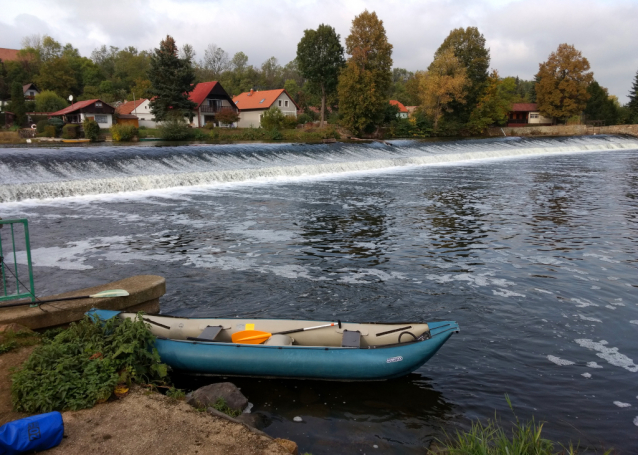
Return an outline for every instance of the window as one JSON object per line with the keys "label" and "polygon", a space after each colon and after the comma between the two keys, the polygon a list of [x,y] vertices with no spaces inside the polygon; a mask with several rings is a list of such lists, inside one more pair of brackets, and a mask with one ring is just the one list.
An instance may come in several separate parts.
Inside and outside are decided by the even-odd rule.
{"label": "window", "polygon": [[107,115],[95,115],[95,120],[97,123],[101,123],[105,124],[108,123]]}
{"label": "window", "polygon": [[289,106],[289,102],[287,99],[285,102],[285,107],[288,107]]}
{"label": "window", "polygon": [[95,107],[102,107],[102,103],[98,101],[98,102],[95,103]]}
{"label": "window", "polygon": [[278,102],[278,106],[281,107],[282,105],[282,100],[279,100]]}
{"label": "window", "polygon": [[539,114],[530,114],[530,118],[536,119],[539,118]]}
{"label": "window", "polygon": [[265,98],[261,100],[260,103],[260,104],[264,102],[265,100]]}

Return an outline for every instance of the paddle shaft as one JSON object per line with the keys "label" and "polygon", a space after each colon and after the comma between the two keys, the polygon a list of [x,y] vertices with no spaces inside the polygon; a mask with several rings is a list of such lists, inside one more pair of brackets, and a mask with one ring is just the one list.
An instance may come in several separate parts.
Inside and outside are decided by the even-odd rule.
{"label": "paddle shaft", "polygon": [[3,308],[20,306],[36,304],[40,305],[40,304],[56,302],[63,301],[72,300],[76,300],[90,298],[99,298],[101,297],[96,297],[89,295],[84,296],[80,296],[63,298],[43,300],[39,300],[35,302],[22,302],[4,305],[0,305],[0,308]]}
{"label": "paddle shaft", "polygon": [[317,329],[326,327],[330,327],[334,326],[338,324],[340,327],[340,321],[337,323],[333,323],[322,325],[310,327],[300,329],[296,329],[280,332],[274,333],[271,335],[287,334],[300,332],[304,331]]}
{"label": "paddle shaft", "polygon": [[[341,320],[336,323],[332,323],[323,325],[291,330],[275,333],[269,333],[263,332],[258,335],[241,337],[242,335],[257,331],[250,331],[238,332],[232,335],[233,339],[233,342],[239,343],[246,342],[250,343],[251,341],[263,339],[265,341],[273,335],[296,333],[304,331],[334,326],[339,325],[337,326],[341,327]],[[239,335],[241,338],[237,339],[235,338]],[[262,342],[257,343],[252,343],[253,344],[258,344]]]}

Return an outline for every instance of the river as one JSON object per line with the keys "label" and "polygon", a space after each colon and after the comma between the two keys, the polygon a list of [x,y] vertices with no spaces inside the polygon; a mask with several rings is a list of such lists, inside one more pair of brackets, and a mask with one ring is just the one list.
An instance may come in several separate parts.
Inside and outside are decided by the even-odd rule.
{"label": "river", "polygon": [[[291,439],[314,455],[332,453],[421,453],[432,439],[498,413],[505,423],[515,419],[504,398],[507,393],[519,418],[545,421],[544,434],[548,437],[631,453],[638,445],[638,139],[609,136],[577,138],[499,139],[440,142],[392,141],[393,147],[380,144],[274,144],[171,146],[102,146],[78,148],[0,148],[0,217],[29,219],[37,295],[46,295],[148,273],[167,277],[167,292],[160,302],[164,313],[187,316],[272,317],[359,321],[456,320],[461,328],[426,365],[402,380],[363,384],[240,379],[236,382],[268,421],[267,434]],[[195,384],[178,377],[180,384]]]}

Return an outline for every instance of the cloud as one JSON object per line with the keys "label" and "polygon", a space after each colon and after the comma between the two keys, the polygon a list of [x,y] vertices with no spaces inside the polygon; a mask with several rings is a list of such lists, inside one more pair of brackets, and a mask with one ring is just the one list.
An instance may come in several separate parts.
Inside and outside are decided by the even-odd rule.
{"label": "cloud", "polygon": [[633,48],[638,36],[635,20],[638,15],[638,3],[627,0],[602,2],[575,0],[538,0],[534,2],[508,0],[458,1],[435,0],[371,1],[356,0],[345,2],[334,0],[267,1],[229,0],[138,0],[134,1],[114,0],[104,3],[69,0],[33,0],[29,3],[5,2],[0,23],[0,47],[18,48],[22,37],[34,33],[49,34],[64,43],[71,42],[85,56],[102,44],[123,47],[131,45],[141,49],[152,49],[169,33],[180,44],[191,43],[200,58],[209,43],[215,43],[231,54],[243,50],[249,57],[249,63],[257,65],[274,55],[282,65],[294,58],[297,44],[306,28],[315,28],[321,23],[332,25],[345,41],[354,17],[365,9],[374,10],[383,21],[390,41],[393,45],[395,66],[415,70],[427,68],[434,52],[452,28],[475,26],[483,33],[491,50],[492,65],[502,75],[516,75],[530,80],[543,60],[563,42],[575,45],[589,60],[597,80],[624,101],[638,67],[638,56]]}

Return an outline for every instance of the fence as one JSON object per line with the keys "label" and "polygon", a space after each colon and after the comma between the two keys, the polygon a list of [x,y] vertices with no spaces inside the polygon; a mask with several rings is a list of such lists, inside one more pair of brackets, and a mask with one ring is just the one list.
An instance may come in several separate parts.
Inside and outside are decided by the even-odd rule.
{"label": "fence", "polygon": [[[15,300],[25,298],[31,298],[31,302],[35,302],[35,295],[30,246],[28,223],[27,219],[4,220],[0,219],[0,264],[2,283],[2,293],[0,296],[0,302],[10,300]],[[24,240],[26,259],[28,269],[29,281],[29,289],[24,285],[19,278],[18,262],[18,255],[23,253],[16,251],[16,236],[20,234],[20,230],[15,228],[22,224],[22,232]],[[13,265],[6,264],[5,260],[3,240],[10,239],[11,248],[9,252],[13,260]],[[10,293],[11,284],[15,279],[15,292]]]}

